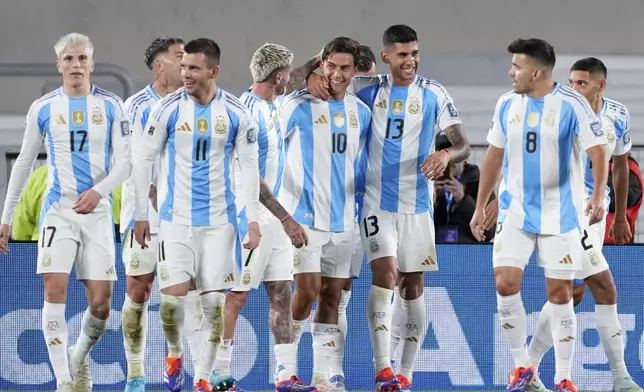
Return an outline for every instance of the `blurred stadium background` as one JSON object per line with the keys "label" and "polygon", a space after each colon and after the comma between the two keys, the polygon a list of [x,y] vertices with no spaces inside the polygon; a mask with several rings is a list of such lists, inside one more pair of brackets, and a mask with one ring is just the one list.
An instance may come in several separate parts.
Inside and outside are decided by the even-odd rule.
{"label": "blurred stadium background", "polygon": [[[32,101],[61,84],[54,65],[53,44],[58,37],[75,30],[88,35],[94,42],[97,67],[92,81],[125,97],[149,83],[150,74],[143,62],[143,53],[150,41],[160,35],[177,35],[189,39],[205,35],[217,40],[223,50],[219,85],[237,95],[252,82],[247,65],[254,50],[267,41],[287,45],[296,55],[296,63],[304,62],[334,36],[347,35],[379,51],[382,32],[391,24],[406,23],[418,31],[421,50],[420,73],[444,84],[455,100],[474,150],[470,161],[480,163],[485,146],[485,138],[496,98],[509,89],[507,43],[518,37],[540,36],[553,44],[557,54],[556,80],[566,83],[568,67],[578,58],[590,55],[602,58],[610,71],[607,95],[629,106],[632,122],[633,157],[644,162],[644,0],[538,0],[403,0],[399,1],[373,0],[247,0],[243,1],[171,0],[31,0],[1,1],[0,19],[0,195],[4,201],[8,177],[21,143],[25,114]],[[442,322],[447,334],[429,333],[424,346],[440,350],[434,355],[429,351],[419,359],[416,389],[501,389],[509,363],[496,346],[494,295],[488,259],[474,247],[456,245],[442,248],[441,272],[426,281],[437,296],[428,300],[429,312],[446,310],[443,300],[453,303],[459,325]],[[0,390],[20,389],[25,390],[54,389],[40,332],[41,282],[35,278],[35,248],[22,244],[14,246],[10,257],[0,257],[3,270],[0,280]],[[627,362],[638,382],[644,382],[644,341],[642,337],[644,310],[641,291],[642,274],[640,246],[608,250],[621,270],[616,275],[627,338]],[[246,309],[246,331],[255,331],[254,337],[236,347],[249,347],[258,356],[238,363],[253,364],[243,384],[251,389],[269,389],[270,362],[264,305]],[[596,334],[578,342],[582,354],[576,355],[576,381],[583,389],[610,390],[610,372]],[[352,389],[367,389],[370,372],[368,341],[361,333],[361,304],[366,302],[366,290],[352,299],[352,317],[358,330],[350,333],[357,340],[349,342],[347,370]],[[118,319],[111,324],[115,331],[103,340],[93,358],[103,369],[95,381],[95,389],[122,390],[123,361]],[[73,303],[68,309],[70,319],[85,308],[80,285],[69,288]],[[149,342],[150,372],[160,372],[163,345]],[[644,243],[644,226],[641,214],[636,227],[636,242]],[[121,308],[124,283],[121,279],[114,301],[115,310]],[[544,300],[537,289],[529,312],[537,312]],[[162,335],[152,317],[150,339],[161,341]],[[459,356],[467,346],[478,372],[474,374],[465,355]],[[592,300],[584,300],[585,311],[592,312]],[[377,70],[386,73],[386,67],[380,62]],[[311,353],[299,351],[307,361]],[[160,381],[160,373],[149,378]],[[304,377],[310,371],[301,366]]]}

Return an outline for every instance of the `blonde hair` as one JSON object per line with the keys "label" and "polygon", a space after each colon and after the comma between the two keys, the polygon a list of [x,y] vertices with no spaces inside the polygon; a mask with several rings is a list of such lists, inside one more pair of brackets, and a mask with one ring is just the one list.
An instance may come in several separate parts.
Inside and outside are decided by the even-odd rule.
{"label": "blonde hair", "polygon": [[271,43],[267,43],[257,49],[253,55],[249,66],[254,82],[258,83],[266,81],[272,73],[279,69],[291,66],[294,58],[293,52],[281,45]]}
{"label": "blonde hair", "polygon": [[69,33],[58,40],[54,46],[54,49],[58,59],[68,48],[77,47],[84,48],[86,53],[89,58],[93,57],[94,48],[92,43],[90,39],[85,35],[77,33]]}

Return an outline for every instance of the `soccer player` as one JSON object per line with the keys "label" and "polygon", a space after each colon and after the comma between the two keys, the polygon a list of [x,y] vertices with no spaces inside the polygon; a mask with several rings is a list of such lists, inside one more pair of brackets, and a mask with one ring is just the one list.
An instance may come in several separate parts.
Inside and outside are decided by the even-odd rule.
{"label": "soccer player", "polygon": [[[613,181],[615,192],[615,213],[616,217],[610,230],[617,244],[629,243],[632,237],[631,231],[626,218],[626,206],[628,191],[628,153],[631,149],[630,130],[630,116],[626,107],[617,101],[604,97],[604,91],[606,87],[607,69],[603,62],[596,58],[590,57],[579,60],[572,65],[569,78],[570,87],[584,96],[590,104],[594,112],[601,116],[607,140],[605,161],[613,159]],[[581,245],[583,249],[581,256],[581,270],[577,272],[576,278],[589,286],[595,301],[596,326],[613,374],[614,392],[641,392],[642,390],[633,380],[628,371],[624,359],[624,341],[617,311],[617,291],[607,262],[602,251],[606,220],[590,225],[587,219],[582,219],[582,230]],[[537,369],[543,356],[551,347],[553,343],[550,322],[552,307],[547,303],[540,314],[536,330],[528,348],[528,353],[533,364]],[[591,160],[585,158],[585,195],[586,200],[591,196],[594,189]],[[533,391],[546,391],[539,379],[535,380]],[[610,200],[606,196],[605,207],[607,211]],[[610,195],[607,187],[605,195]]]}
{"label": "soccer player", "polygon": [[148,220],[148,195],[153,164],[157,155],[161,153],[158,199],[161,203],[159,211],[160,223],[158,245],[158,271],[161,294],[160,314],[162,326],[168,345],[164,376],[168,390],[179,392],[183,385],[183,349],[180,335],[184,319],[184,302],[193,282],[199,291],[203,316],[200,331],[203,341],[195,372],[193,391],[204,392],[213,390],[209,381],[220,341],[223,323],[224,290],[232,287],[234,280],[234,257],[238,250],[236,201],[234,193],[233,158],[236,153],[240,162],[248,223],[249,239],[243,246],[251,250],[257,247],[260,237],[257,219],[259,180],[256,127],[247,110],[237,98],[217,86],[216,81],[219,69],[220,49],[215,42],[207,38],[199,38],[186,43],[181,63],[184,87],[160,100],[152,110],[142,138],[134,150],[136,202],[134,231],[136,241],[145,248],[150,238],[150,228]]}
{"label": "soccer player", "polygon": [[[260,208],[258,219],[263,238],[259,246],[252,253],[244,249],[238,261],[235,286],[227,293],[224,311],[224,326],[221,346],[218,351],[211,383],[216,390],[235,390],[240,391],[230,373],[230,367],[235,326],[239,315],[248,298],[251,288],[256,290],[263,281],[270,303],[269,324],[273,337],[277,371],[275,377],[276,391],[284,392],[295,391],[314,391],[314,387],[305,386],[296,376],[296,346],[293,341],[290,303],[293,262],[292,245],[300,247],[306,243],[306,232],[276,200],[282,183],[285,164],[285,153],[283,136],[279,124],[279,101],[289,80],[293,58],[292,52],[285,47],[277,44],[267,43],[255,51],[250,63],[250,69],[254,82],[250,90],[243,93],[240,99],[249,110],[257,124],[259,153],[260,201],[266,208]],[[240,213],[240,238],[244,237],[247,223],[245,212]]]}
{"label": "soccer player", "polygon": [[314,354],[313,384],[327,390],[345,390],[342,375],[342,350],[344,338],[338,327],[338,308],[343,288],[351,274],[351,254],[354,243],[356,171],[359,152],[366,139],[370,121],[370,111],[359,99],[346,91],[354,76],[359,59],[358,43],[349,38],[339,37],[325,45],[321,57],[324,76],[329,82],[330,99],[326,102],[315,98],[307,91],[297,92],[286,98],[281,119],[287,146],[285,175],[279,199],[296,221],[305,226],[309,241],[308,245],[294,251],[294,269],[296,288],[291,302],[296,335],[294,340],[299,343],[303,324],[310,314],[313,302],[319,299],[312,330]]}
{"label": "soccer player", "polygon": [[[443,86],[435,81],[418,76],[419,53],[417,34],[411,27],[404,25],[393,25],[384,32],[381,56],[390,69],[390,75],[354,78],[352,88],[360,99],[369,106],[372,112],[372,131],[367,149],[366,189],[360,223],[362,239],[373,274],[367,309],[376,373],[376,388],[382,391],[400,388],[411,389],[413,364],[419,351],[426,318],[423,294],[424,272],[437,270],[431,205],[433,188],[430,181],[440,176],[450,161],[459,162],[469,157],[470,146],[462,131],[461,121],[452,99]],[[390,361],[390,333],[392,322],[401,323],[407,327],[403,335],[402,359],[399,373],[395,376]],[[397,321],[391,319],[391,297],[400,275],[400,292],[405,311]],[[434,130],[437,124],[452,142],[452,147],[437,153],[433,152]],[[319,84],[315,77],[309,77],[309,84]]]}
{"label": "soccer player", "polygon": [[501,96],[498,100],[487,140],[489,145],[483,161],[476,209],[471,222],[472,232],[480,242],[484,239],[484,209],[502,168],[499,202],[499,215],[494,243],[493,262],[497,293],[498,314],[517,367],[510,374],[507,391],[523,391],[536,377],[536,368],[531,363],[526,346],[526,315],[520,293],[523,271],[533,251],[537,248],[538,262],[545,270],[548,301],[543,309],[549,313],[556,358],[555,391],[578,391],[571,380],[571,365],[577,333],[572,298],[572,280],[581,268],[580,223],[584,193],[583,186],[582,149],[586,151],[592,164],[593,189],[585,210],[591,225],[601,221],[604,213],[604,194],[607,180],[606,139],[601,123],[584,97],[568,87],[552,82],[552,71],[555,65],[555,54],[552,46],[541,39],[518,39],[507,47],[512,56],[512,65],[509,72],[513,82],[513,90]]}
{"label": "soccer player", "polygon": [[[121,211],[121,230],[123,249],[123,257],[127,278],[127,292],[122,312],[122,327],[127,365],[127,377],[126,392],[135,392],[144,391],[145,385],[144,359],[148,322],[148,303],[157,265],[157,255],[158,211],[155,184],[150,185],[148,213],[151,230],[149,247],[144,248],[134,241],[132,230],[134,226],[135,192],[133,178],[129,178],[123,185],[123,207]],[[179,89],[183,84],[181,77],[181,63],[184,41],[176,37],[161,37],[154,40],[145,51],[145,65],[154,73],[154,82],[126,100],[125,105],[130,122],[134,143],[143,137],[143,131],[152,107],[163,97]],[[185,303],[186,316],[184,330],[190,345],[193,361],[197,358],[198,340],[197,334],[200,324],[200,310],[198,293],[193,290],[186,296]],[[155,162],[155,175],[158,169],[158,162]]]}
{"label": "soccer player", "polygon": [[[109,318],[113,283],[115,279],[115,242],[111,198],[111,192],[129,176],[131,168],[129,156],[130,130],[121,99],[115,95],[90,83],[90,75],[93,70],[93,44],[86,35],[71,33],[60,38],[54,47],[57,57],[57,67],[63,78],[63,86],[35,101],[29,109],[21,150],[11,174],[0,227],[0,252],[7,253],[10,227],[15,210],[44,139],[48,153],[48,176],[47,189],[41,213],[37,273],[44,277],[44,302],[42,316],[42,328],[59,392],[88,392],[92,386],[88,354],[104,333]],[[74,265],[78,279],[83,281],[86,288],[88,307],[83,316],[80,335],[75,345],[68,350],[68,330],[65,314],[65,306],[69,275]],[[73,381],[68,368],[70,363],[74,377]]]}

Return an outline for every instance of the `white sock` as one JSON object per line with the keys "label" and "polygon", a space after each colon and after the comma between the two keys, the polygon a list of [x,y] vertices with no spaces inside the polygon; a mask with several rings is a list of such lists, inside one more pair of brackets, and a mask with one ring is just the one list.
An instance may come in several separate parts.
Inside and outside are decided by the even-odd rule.
{"label": "white sock", "polygon": [[225,294],[217,291],[200,295],[203,317],[200,329],[201,338],[205,344],[202,347],[203,351],[199,357],[195,371],[195,382],[200,379],[209,380],[211,374],[214,368],[218,348],[220,343],[223,330],[223,309],[225,302]]}
{"label": "white sock", "polygon": [[330,365],[332,353],[332,346],[335,344],[333,335],[327,331],[331,328],[336,328],[336,326],[330,324],[314,323],[312,325],[313,351],[313,370],[312,383],[317,383],[323,380],[328,380],[329,378]]}
{"label": "white sock", "polygon": [[185,298],[184,303],[185,314],[183,328],[182,332],[186,337],[189,347],[192,361],[195,368],[197,360],[200,354],[202,343],[200,339],[200,328],[203,314],[201,309],[200,296],[198,291],[194,290],[188,293]]}
{"label": "white sock", "polygon": [[327,335],[332,339],[329,348],[329,376],[331,377],[340,375],[340,376],[344,377],[343,367],[344,339],[344,333],[340,330],[338,325],[331,325],[327,330]]}
{"label": "white sock", "polygon": [[230,376],[230,366],[232,358],[233,347],[234,339],[222,339],[221,343],[217,351],[215,363],[214,368],[218,376]]}
{"label": "white sock", "polygon": [[407,378],[411,383],[412,379],[413,367],[421,346],[426,323],[426,311],[424,301],[424,296],[422,293],[421,296],[413,300],[409,300],[401,299],[401,302],[405,309],[406,313],[406,321],[404,327],[404,336],[402,344],[402,350],[399,369],[399,373]]}
{"label": "white sock", "polygon": [[124,341],[125,354],[127,362],[127,378],[145,377],[144,366],[144,357],[146,346],[146,340],[148,324],[148,302],[138,303],[132,301],[130,297],[126,294],[122,312],[122,329]]}
{"label": "white sock", "polygon": [[294,319],[292,320],[293,324],[293,340],[297,348],[299,344],[302,335],[304,331],[304,325],[306,320],[298,320]]}
{"label": "white sock", "polygon": [[368,299],[367,310],[367,314],[374,359],[374,363],[376,374],[386,368],[391,367],[390,351],[390,335],[389,331],[391,327],[391,301],[393,290],[387,289],[372,285]]}
{"label": "white sock", "polygon": [[395,360],[402,333],[401,322],[404,323],[406,319],[406,312],[400,296],[399,288],[397,285],[394,290],[391,314],[392,314],[391,320],[390,345],[390,352],[391,360]]}
{"label": "white sock", "polygon": [[552,333],[550,325],[551,311],[552,311],[550,302],[546,302],[543,307],[539,315],[536,329],[528,347],[528,353],[531,363],[537,368],[538,368],[543,357],[550,349],[552,346]]}
{"label": "white sock", "polygon": [[68,329],[65,314],[66,304],[49,303],[45,301],[43,305],[42,314],[42,329],[47,346],[49,357],[58,386],[63,382],[71,382],[72,378],[70,374],[67,352],[68,334]]}
{"label": "white sock", "polygon": [[185,297],[178,297],[162,294],[161,293],[160,315],[161,323],[168,348],[168,357],[177,358],[183,355],[183,346],[181,338],[181,331],[183,326],[185,313],[184,306],[184,301]]}
{"label": "white sock", "polygon": [[631,377],[626,367],[624,357],[624,341],[621,326],[618,318],[617,305],[595,305],[596,326],[605,352],[610,364],[614,379]]}
{"label": "white sock", "polygon": [[342,333],[344,341],[346,341],[346,337],[348,333],[347,310],[348,306],[351,296],[351,291],[342,290],[341,300],[340,301],[338,311],[338,327]]}
{"label": "white sock", "polygon": [[75,363],[83,363],[92,347],[97,343],[103,334],[107,326],[108,320],[102,320],[92,315],[90,309],[87,308],[82,318],[81,331],[74,348],[71,359]]}
{"label": "white sock", "polygon": [[571,365],[575,346],[577,333],[576,316],[574,312],[573,300],[571,299],[569,303],[561,305],[551,304],[551,325],[555,354],[555,385],[565,379],[571,380]]}
{"label": "white sock", "polygon": [[502,296],[497,293],[497,308],[501,325],[504,329],[504,333],[514,359],[516,367],[530,367],[530,361],[526,345],[527,334],[526,331],[526,314],[520,293],[508,296]]}
{"label": "white sock", "polygon": [[276,362],[275,381],[277,383],[287,380],[296,374],[296,364],[297,346],[293,343],[289,343],[287,344],[275,344],[274,349]]}

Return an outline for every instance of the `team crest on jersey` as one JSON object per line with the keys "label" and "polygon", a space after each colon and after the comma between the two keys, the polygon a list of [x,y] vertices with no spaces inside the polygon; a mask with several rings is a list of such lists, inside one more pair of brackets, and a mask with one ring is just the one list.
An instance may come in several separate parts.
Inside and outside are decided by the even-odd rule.
{"label": "team crest on jersey", "polygon": [[209,123],[207,119],[202,118],[198,118],[197,121],[197,128],[198,132],[204,134],[208,132],[209,127]]}
{"label": "team crest on jersey", "polygon": [[607,139],[608,143],[612,143],[611,144],[615,142],[615,134],[613,130],[611,129],[610,128],[607,132]]}
{"label": "team crest on jersey", "polygon": [[215,125],[214,130],[216,134],[222,135],[226,133],[226,122],[224,116],[219,116],[218,115],[215,121]]}
{"label": "team crest on jersey", "polygon": [[540,117],[539,113],[533,112],[532,112],[528,114],[527,119],[527,124],[528,126],[533,128],[538,126],[540,121]]}
{"label": "team crest on jersey", "polygon": [[95,125],[99,125],[103,124],[104,120],[103,114],[101,109],[98,107],[94,107],[92,110],[92,114],[91,119],[93,124]]}
{"label": "team crest on jersey", "polygon": [[345,117],[343,113],[339,113],[337,112],[335,113],[334,114],[333,121],[335,126],[337,127],[341,127],[344,126],[345,122]]}
{"label": "team crest on jersey", "polygon": [[72,112],[72,118],[75,125],[79,126],[83,125],[83,124],[85,120],[85,115],[84,111],[80,110],[79,110]]}
{"label": "team crest on jersey", "polygon": [[394,100],[391,105],[392,111],[395,115],[396,113],[397,115],[402,113],[404,106],[404,104],[402,100]]}
{"label": "team crest on jersey", "polygon": [[554,127],[555,123],[555,118],[556,112],[552,110],[549,110],[549,111],[545,117],[544,118],[544,124],[549,127]]}
{"label": "team crest on jersey", "polygon": [[412,98],[409,103],[408,107],[408,111],[409,113],[414,115],[419,113],[420,111],[420,101],[416,98]]}
{"label": "team crest on jersey", "polygon": [[241,281],[243,285],[249,285],[251,281],[251,275],[250,270],[246,269],[245,270]]}
{"label": "team crest on jersey", "polygon": [[358,120],[356,115],[357,114],[352,111],[350,111],[349,114],[349,126],[352,128],[358,128]]}

